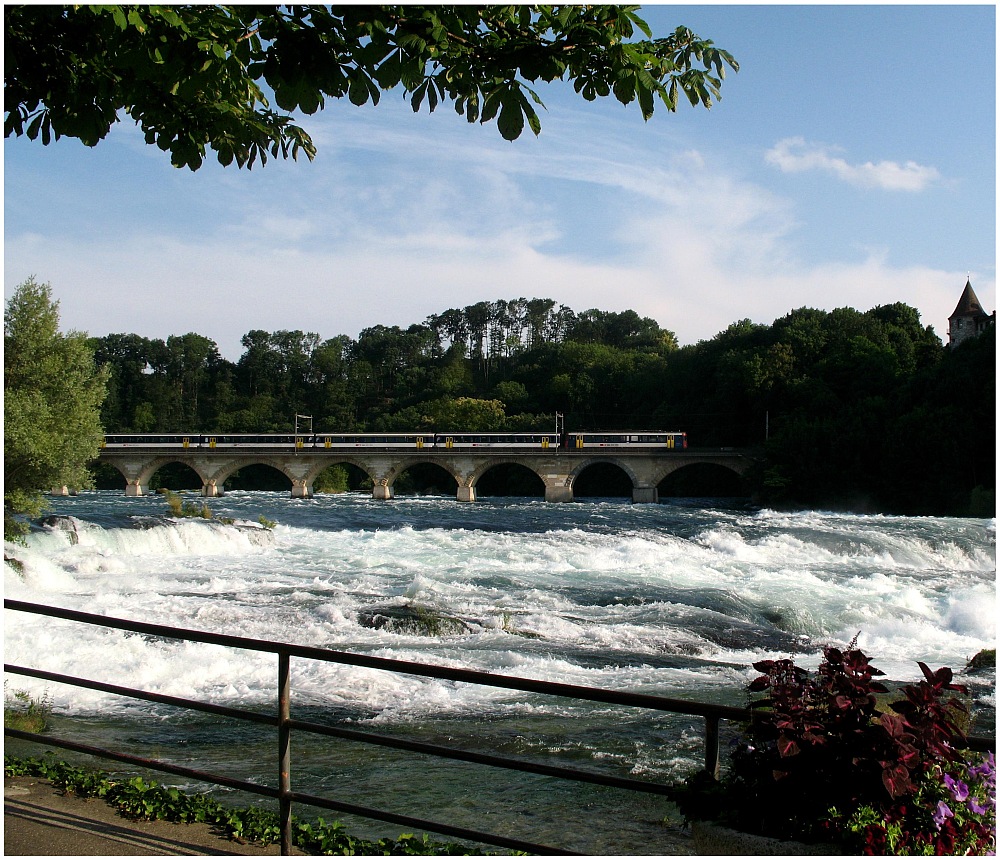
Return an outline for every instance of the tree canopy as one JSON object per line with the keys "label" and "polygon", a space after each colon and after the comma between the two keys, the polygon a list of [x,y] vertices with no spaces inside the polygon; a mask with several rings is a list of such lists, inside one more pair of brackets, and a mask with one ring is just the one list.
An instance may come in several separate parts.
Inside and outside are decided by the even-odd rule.
{"label": "tree canopy", "polygon": [[102,415],[107,432],[224,433],[292,432],[295,413],[312,415],[314,432],[545,431],[553,427],[553,413],[562,413],[568,430],[685,430],[692,446],[753,448],[758,467],[745,479],[761,504],[989,516],[995,484],[995,333],[992,329],[954,349],[946,348],[913,308],[897,302],[868,310],[799,308],[768,325],[739,320],[712,339],[679,348],[673,333],[632,311],[573,310],[548,298],[485,301],[445,310],[410,326],[374,325],[354,337],[294,331],[250,331],[243,339],[244,354],[234,363],[220,357],[212,341],[195,333],[156,341],[120,333],[92,340],[97,357],[114,371]]}
{"label": "tree canopy", "polygon": [[96,457],[102,437],[100,416],[109,370],[96,367],[85,333],[59,333],[58,303],[52,300],[51,287],[30,278],[19,286],[6,305],[4,323],[4,527],[5,539],[23,532],[23,523],[17,519],[18,513],[36,517],[43,505],[40,490],[65,485],[83,488],[91,483],[87,465]]}
{"label": "tree canopy", "polygon": [[734,57],[682,26],[658,39],[632,6],[240,6],[206,5],[146,6],[21,5],[5,7],[5,137],[23,135],[46,144],[66,135],[95,147],[124,113],[134,119],[148,142],[169,153],[173,165],[197,170],[210,147],[223,165],[250,166],[271,156],[313,158],[316,150],[310,135],[296,123],[293,112],[309,115],[324,107],[327,98],[347,98],[353,105],[378,104],[382,91],[402,88],[415,112],[447,102],[470,123],[494,121],[505,140],[518,139],[526,124],[536,136],[540,132],[538,82],[567,81],[587,101],[612,95],[625,106],[636,101],[645,119],[652,117],[656,100],[673,112],[681,99],[709,108],[718,97],[726,69],[739,70]]}

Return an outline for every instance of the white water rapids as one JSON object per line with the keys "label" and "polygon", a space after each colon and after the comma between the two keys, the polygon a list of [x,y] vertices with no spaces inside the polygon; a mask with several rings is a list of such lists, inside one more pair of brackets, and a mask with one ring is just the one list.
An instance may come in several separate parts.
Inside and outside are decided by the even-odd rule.
{"label": "white water rapids", "polygon": [[[295,501],[273,493],[237,492],[209,502],[214,515],[252,524],[262,515],[278,524],[272,530],[197,520],[168,520],[163,500],[98,492],[52,501],[55,524],[29,536],[27,547],[4,546],[22,569],[5,564],[6,597],[158,623],[575,684],[742,705],[753,660],[784,655],[815,667],[823,644],[856,642],[893,681],[920,678],[916,661],[957,669],[996,640],[995,520],[867,516],[814,512],[783,513],[691,504],[633,505],[612,501],[555,505],[533,500],[492,500],[469,505],[432,497],[378,502],[354,494]],[[699,757],[700,720],[636,713],[507,691],[361,669],[293,661],[293,711],[423,738],[458,737],[465,745],[669,781],[695,768]],[[273,707],[275,658],[212,646],[155,639],[7,611],[5,615],[5,662],[243,707]],[[215,765],[267,783],[273,770],[264,741],[248,735],[241,753],[208,718],[181,718],[159,707],[8,675],[8,686],[51,697],[57,712],[92,741],[123,737],[164,758],[212,754]],[[328,790],[332,772],[381,787],[420,782],[439,765],[415,764],[390,753],[333,755],[304,744],[300,756],[308,791]],[[557,840],[565,829],[607,830],[595,808],[579,808],[574,822],[549,807],[550,787],[538,788],[514,820],[503,819],[516,777],[489,775],[488,813],[533,841]],[[666,853],[670,841],[657,843],[661,800],[610,806],[617,831],[575,846],[589,852],[626,845],[631,853]],[[461,819],[469,796],[483,794],[481,775],[450,779],[446,788],[427,787],[418,808]],[[972,678],[975,706],[991,721],[995,687]],[[645,806],[635,827],[620,825],[621,810]],[[575,787],[576,799],[600,791]]]}

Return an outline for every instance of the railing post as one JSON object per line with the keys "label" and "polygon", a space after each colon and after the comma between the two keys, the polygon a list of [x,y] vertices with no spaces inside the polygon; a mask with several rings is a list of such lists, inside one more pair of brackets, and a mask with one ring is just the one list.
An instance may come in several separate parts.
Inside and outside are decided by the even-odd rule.
{"label": "railing post", "polygon": [[283,651],[278,654],[278,743],[279,765],[279,815],[281,854],[286,857],[292,854],[291,810],[290,747],[290,655]]}
{"label": "railing post", "polygon": [[719,717],[705,714],[705,770],[715,779],[719,779],[720,771],[719,728]]}

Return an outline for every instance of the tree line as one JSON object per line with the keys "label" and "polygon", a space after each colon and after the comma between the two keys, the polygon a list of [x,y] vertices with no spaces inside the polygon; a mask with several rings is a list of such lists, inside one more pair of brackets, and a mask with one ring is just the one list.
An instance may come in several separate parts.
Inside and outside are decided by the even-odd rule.
{"label": "tree line", "polygon": [[563,412],[567,430],[685,430],[692,446],[729,446],[755,449],[760,464],[748,477],[748,491],[763,503],[919,513],[992,515],[995,484],[995,332],[949,350],[913,308],[899,302],[865,311],[797,309],[768,325],[741,320],[711,339],[680,348],[673,333],[633,311],[575,311],[550,299],[518,298],[449,309],[406,327],[375,325],[352,338],[342,334],[326,340],[314,332],[253,330],[242,338],[243,353],[236,362],[223,359],[211,338],[191,333],[161,340],[116,333],[89,340],[98,364],[111,372],[100,417],[106,432],[256,433],[292,431],[296,414],[310,415],[315,432],[448,431],[552,430],[555,412]]}

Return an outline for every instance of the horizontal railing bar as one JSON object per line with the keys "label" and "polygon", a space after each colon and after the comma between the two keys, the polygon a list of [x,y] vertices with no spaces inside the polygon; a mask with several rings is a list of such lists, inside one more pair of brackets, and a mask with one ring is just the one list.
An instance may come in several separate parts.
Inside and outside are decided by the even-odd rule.
{"label": "horizontal railing bar", "polygon": [[133,688],[110,684],[57,673],[9,664],[4,664],[4,671],[50,681],[167,705],[199,711],[215,715],[273,726],[277,725],[277,718],[272,715],[201,702],[194,700],[143,691]]}
{"label": "horizontal railing bar", "polygon": [[289,720],[289,726],[297,730],[374,745],[434,756],[580,782],[661,795],[669,794],[671,789],[664,785],[574,769],[536,763],[420,742],[308,722]]}
{"label": "horizontal railing bar", "polygon": [[[445,758],[575,781],[662,795],[669,793],[669,789],[663,785],[573,769],[522,761],[388,736],[291,719],[289,727],[296,730],[363,743]],[[209,704],[183,698],[145,692],[137,689],[88,680],[71,676],[4,663],[4,671],[12,673],[128,697],[272,726],[277,725],[277,717],[244,710]]]}
{"label": "horizontal railing bar", "polygon": [[537,844],[439,823],[394,813],[390,813],[358,805],[328,799],[304,793],[292,792],[289,796],[293,802],[302,803],[348,814],[377,819],[415,829],[428,830],[441,834],[470,841],[490,844],[522,851],[532,854],[579,856],[579,852],[574,852],[559,848]]}
{"label": "horizontal railing bar", "polygon": [[[669,789],[663,785],[573,769],[522,761],[448,747],[299,720],[290,720],[289,727],[296,730],[363,743],[445,758],[575,781],[662,795],[669,793]],[[3,664],[6,672],[191,710],[273,726],[278,724],[276,716],[200,702],[184,698],[163,695],[67,675],[8,664]]]}
{"label": "horizontal railing bar", "polygon": [[262,785],[164,762],[109,750],[45,734],[44,738],[32,733],[5,727],[4,735],[43,745],[49,745],[101,758],[109,759],[120,762],[215,784],[275,799],[279,797],[278,789]]}
{"label": "horizontal railing bar", "polygon": [[748,720],[752,716],[747,709],[709,703],[692,702],[647,694],[633,693],[499,675],[473,670],[430,665],[319,648],[145,623],[13,600],[4,599],[5,608],[161,637],[174,638],[271,653],[284,653],[290,656],[473,684],[611,704],[702,716],[710,715],[732,720]]}
{"label": "horizontal railing bar", "polygon": [[966,736],[966,748],[971,750],[984,752],[996,750],[996,739],[982,736]]}

